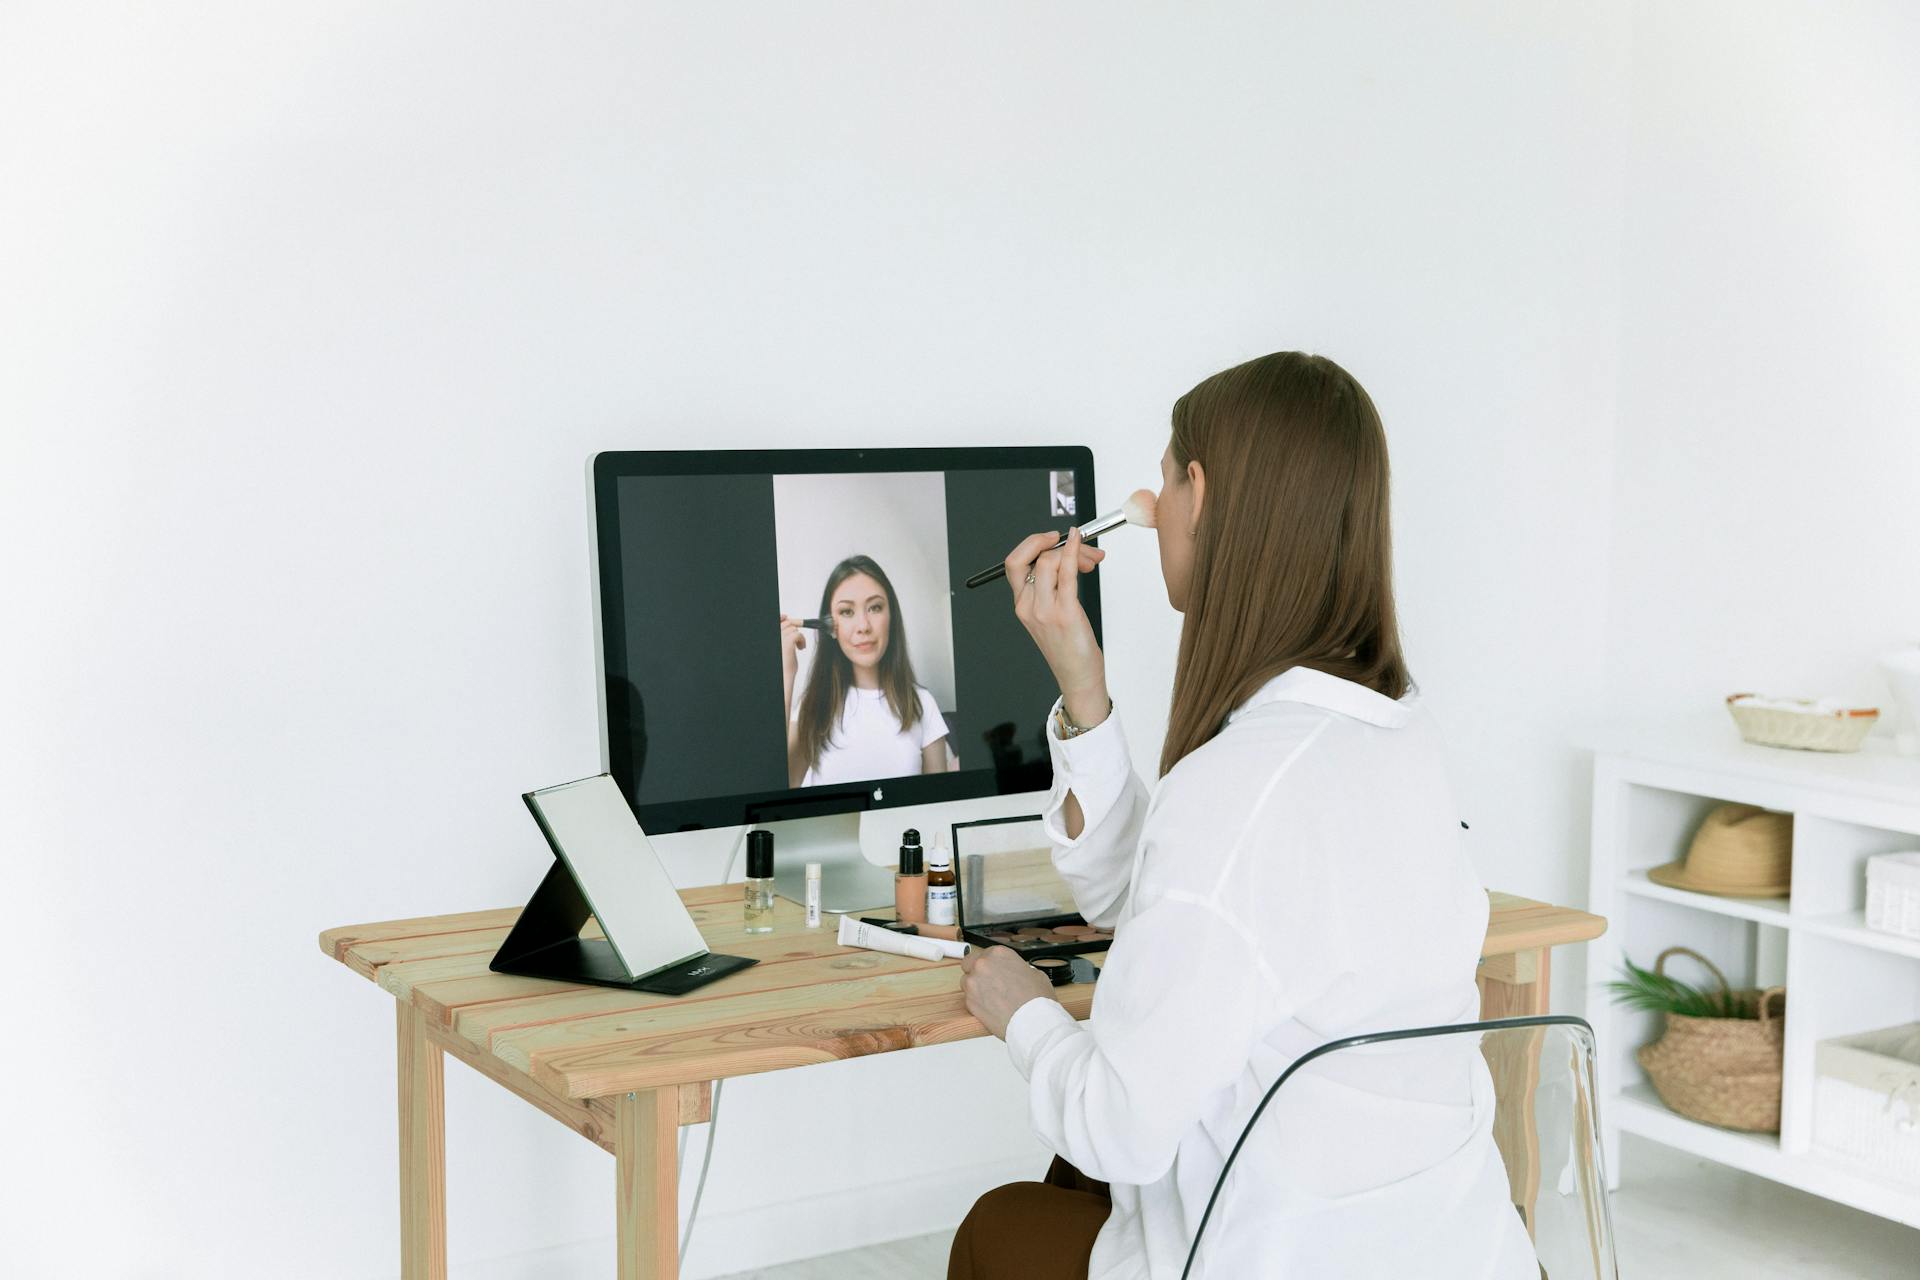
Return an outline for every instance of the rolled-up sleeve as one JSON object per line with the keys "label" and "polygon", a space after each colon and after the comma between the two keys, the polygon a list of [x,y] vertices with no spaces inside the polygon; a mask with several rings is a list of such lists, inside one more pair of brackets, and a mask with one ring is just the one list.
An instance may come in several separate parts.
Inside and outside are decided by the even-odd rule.
{"label": "rolled-up sleeve", "polygon": [[[1127,890],[1134,853],[1148,805],[1148,791],[1134,769],[1117,711],[1087,732],[1065,740],[1058,736],[1055,716],[1061,705],[1058,699],[1048,714],[1046,731],[1053,771],[1053,784],[1042,820],[1053,846],[1053,863],[1073,892],[1076,905],[1090,923],[1113,925]],[[1078,801],[1085,821],[1079,836],[1067,836],[1064,809],[1070,792]]]}
{"label": "rolled-up sleeve", "polygon": [[1033,1063],[1045,1047],[1062,1036],[1077,1033],[1080,1025],[1063,1006],[1050,997],[1038,997],[1021,1006],[1009,1021],[1005,1039],[1014,1065],[1024,1078],[1031,1079]]}

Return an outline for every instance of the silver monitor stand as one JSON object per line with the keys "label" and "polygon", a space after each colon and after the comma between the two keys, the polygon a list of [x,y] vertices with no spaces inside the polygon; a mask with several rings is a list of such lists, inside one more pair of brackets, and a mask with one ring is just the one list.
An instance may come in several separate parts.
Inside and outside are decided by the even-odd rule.
{"label": "silver monitor stand", "polygon": [[859,812],[781,821],[768,827],[777,833],[775,865],[775,892],[802,905],[805,899],[805,863],[818,861],[822,867],[822,909],[828,913],[839,914],[892,908],[894,904],[894,866],[871,863],[861,850],[861,821],[883,821],[885,810],[867,816]]}

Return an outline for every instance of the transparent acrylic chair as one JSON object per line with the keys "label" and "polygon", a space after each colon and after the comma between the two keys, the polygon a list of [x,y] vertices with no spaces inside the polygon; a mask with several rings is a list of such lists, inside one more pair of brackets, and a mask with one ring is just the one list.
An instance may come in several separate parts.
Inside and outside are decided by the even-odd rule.
{"label": "transparent acrylic chair", "polygon": [[1211,1194],[1183,1272],[1183,1280],[1220,1280],[1225,1277],[1472,1276],[1498,1280],[1618,1280],[1596,1105],[1592,1027],[1575,1016],[1536,1016],[1354,1036],[1323,1044],[1288,1065],[1252,1111]]}

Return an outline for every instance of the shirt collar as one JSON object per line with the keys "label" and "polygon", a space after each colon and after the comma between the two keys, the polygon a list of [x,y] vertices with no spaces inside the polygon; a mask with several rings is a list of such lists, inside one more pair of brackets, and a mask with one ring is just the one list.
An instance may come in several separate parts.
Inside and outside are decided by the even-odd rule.
{"label": "shirt collar", "polygon": [[1267,682],[1228,715],[1226,721],[1229,725],[1258,706],[1273,702],[1291,702],[1316,706],[1381,727],[1396,728],[1404,726],[1410,719],[1418,694],[1411,690],[1398,702],[1364,686],[1312,668],[1297,666],[1288,669]]}

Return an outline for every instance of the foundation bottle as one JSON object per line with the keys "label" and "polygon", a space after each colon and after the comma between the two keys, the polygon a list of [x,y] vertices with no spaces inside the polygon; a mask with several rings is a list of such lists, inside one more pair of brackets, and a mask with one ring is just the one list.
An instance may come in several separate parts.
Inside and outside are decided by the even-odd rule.
{"label": "foundation bottle", "polygon": [[899,855],[899,869],[895,879],[896,917],[899,922],[919,924],[927,922],[927,888],[928,880],[919,833],[916,829],[907,829],[903,834]]}
{"label": "foundation bottle", "polygon": [[748,934],[770,933],[774,926],[773,900],[774,896],[773,837],[771,832],[756,829],[747,835],[747,874],[744,893],[744,929]]}
{"label": "foundation bottle", "polygon": [[957,882],[952,863],[952,857],[943,839],[937,836],[936,845],[928,857],[927,894],[926,918],[929,925],[952,926],[957,925]]}

